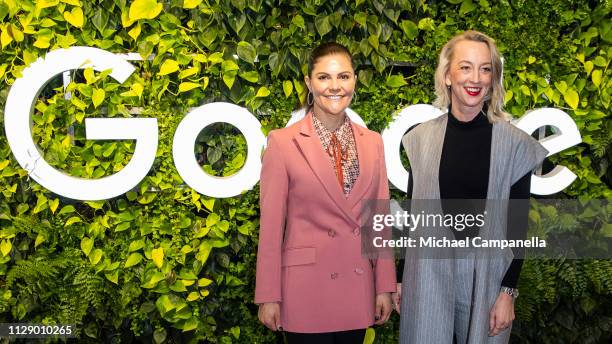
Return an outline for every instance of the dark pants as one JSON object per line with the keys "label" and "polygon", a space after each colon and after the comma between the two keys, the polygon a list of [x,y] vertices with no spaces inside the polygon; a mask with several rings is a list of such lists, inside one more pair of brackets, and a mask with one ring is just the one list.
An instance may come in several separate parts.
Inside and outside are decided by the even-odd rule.
{"label": "dark pants", "polygon": [[336,332],[320,333],[303,333],[285,332],[288,344],[362,344],[364,340],[366,329],[360,329],[354,330]]}

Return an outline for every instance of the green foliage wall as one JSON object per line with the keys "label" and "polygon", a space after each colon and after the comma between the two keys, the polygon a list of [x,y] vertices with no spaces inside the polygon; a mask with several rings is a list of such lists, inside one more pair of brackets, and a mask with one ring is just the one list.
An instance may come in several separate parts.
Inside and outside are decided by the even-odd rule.
{"label": "green foliage wall", "polygon": [[[253,297],[258,221],[258,188],[231,199],[210,199],[186,187],[173,166],[170,149],[175,128],[189,108],[214,101],[228,101],[248,108],[260,121],[266,132],[284,125],[296,103],[306,95],[302,81],[308,50],[322,41],[336,40],[348,46],[355,56],[359,80],[354,108],[372,129],[382,131],[395,111],[408,105],[433,101],[433,74],[440,47],[458,31],[476,28],[496,38],[505,60],[506,107],[515,117],[538,107],[557,107],[569,113],[579,126],[584,143],[549,158],[552,163],[568,166],[579,178],[559,197],[610,198],[611,131],[610,119],[612,39],[609,1],[527,0],[507,1],[467,0],[434,1],[400,0],[283,0],[92,0],[0,0],[0,112],[4,107],[8,90],[23,68],[52,49],[80,45],[96,47],[118,53],[139,52],[145,60],[132,62],[138,70],[123,84],[118,84],[105,73],[75,72],[69,88],[63,91],[61,82],[52,83],[37,102],[33,120],[34,139],[52,165],[79,177],[96,178],[118,172],[131,158],[133,143],[84,140],[84,117],[156,117],[159,124],[159,145],[155,166],[139,186],[121,197],[102,202],[78,202],[57,196],[31,180],[14,159],[3,134],[0,143],[0,322],[76,323],[81,340],[178,342],[192,340],[227,343],[267,343],[279,338],[258,324]],[[512,342],[607,342],[612,332],[612,267],[609,261],[569,261],[561,260],[527,262],[522,275]],[[230,176],[242,166],[246,152],[245,140],[228,126],[216,125],[202,133],[194,150],[207,173]],[[398,329],[396,315],[391,323],[375,330],[377,342],[395,342]]]}

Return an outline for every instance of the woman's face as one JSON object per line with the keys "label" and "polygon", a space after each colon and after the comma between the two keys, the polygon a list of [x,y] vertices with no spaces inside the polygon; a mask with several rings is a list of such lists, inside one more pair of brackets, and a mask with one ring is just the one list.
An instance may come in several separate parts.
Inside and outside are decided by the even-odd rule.
{"label": "woman's face", "polygon": [[490,90],[492,82],[492,64],[490,51],[486,43],[463,40],[456,44],[445,81],[447,86],[451,86],[451,92],[452,108],[465,113],[476,113],[481,110],[486,96]]}
{"label": "woman's face", "polygon": [[314,65],[310,77],[305,77],[305,81],[314,98],[314,113],[322,115],[342,115],[351,102],[356,82],[355,74],[350,61],[349,57],[344,54],[332,54],[319,58]]}

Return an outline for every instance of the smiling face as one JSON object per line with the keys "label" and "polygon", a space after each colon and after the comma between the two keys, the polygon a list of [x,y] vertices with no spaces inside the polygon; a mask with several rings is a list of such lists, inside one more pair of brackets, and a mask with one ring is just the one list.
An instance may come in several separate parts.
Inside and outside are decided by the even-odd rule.
{"label": "smiling face", "polygon": [[305,77],[305,82],[313,96],[314,100],[313,109],[317,115],[327,116],[338,116],[343,114],[350,103],[354,92],[356,81],[355,74],[349,57],[344,54],[329,54],[318,59],[314,65],[310,76]]}
{"label": "smiling face", "polygon": [[490,90],[492,82],[492,70],[491,53],[486,43],[466,40],[457,43],[454,48],[453,53],[445,79],[446,85],[451,87],[451,95],[453,112],[464,115],[475,115],[482,109],[485,99]]}

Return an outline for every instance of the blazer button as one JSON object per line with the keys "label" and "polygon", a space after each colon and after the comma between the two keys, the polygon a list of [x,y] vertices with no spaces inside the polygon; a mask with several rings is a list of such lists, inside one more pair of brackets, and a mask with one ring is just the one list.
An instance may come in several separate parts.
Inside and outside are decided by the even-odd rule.
{"label": "blazer button", "polygon": [[336,279],[338,277],[338,273],[335,272],[331,274],[331,279]]}
{"label": "blazer button", "polygon": [[331,237],[335,237],[336,235],[336,231],[332,230],[329,230],[328,232],[328,236]]}
{"label": "blazer button", "polygon": [[359,236],[360,234],[360,229],[361,228],[357,227],[352,230],[354,231],[352,231],[354,236]]}
{"label": "blazer button", "polygon": [[363,269],[359,268],[355,268],[354,271],[355,273],[359,275],[363,274],[364,270],[363,272]]}

